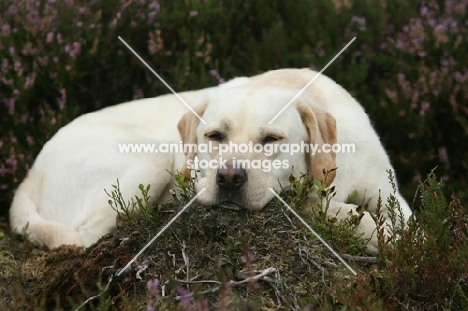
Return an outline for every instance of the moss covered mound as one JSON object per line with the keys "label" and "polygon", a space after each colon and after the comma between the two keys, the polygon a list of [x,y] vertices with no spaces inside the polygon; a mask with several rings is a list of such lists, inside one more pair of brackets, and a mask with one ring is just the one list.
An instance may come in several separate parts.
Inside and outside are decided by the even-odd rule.
{"label": "moss covered mound", "polygon": [[[298,309],[306,305],[316,305],[322,302],[322,295],[331,279],[342,278],[351,274],[321,244],[276,204],[270,203],[261,211],[253,213],[225,208],[206,207],[194,204],[185,212],[122,274],[116,275],[162,227],[172,219],[180,207],[173,204],[164,205],[160,210],[132,219],[124,219],[116,230],[85,250],[80,248],[66,247],[50,250],[39,249],[17,236],[8,235],[0,239],[0,259],[4,268],[0,274],[0,294],[7,298],[4,304],[9,309],[35,309],[38,305],[48,310],[77,308],[92,296],[103,294],[89,301],[81,308],[145,309],[148,304],[171,309],[181,305],[181,293],[192,293],[191,300],[193,304],[205,304],[215,309],[228,305],[237,309]],[[159,293],[163,298],[151,296],[146,288],[147,281],[159,279]]]}

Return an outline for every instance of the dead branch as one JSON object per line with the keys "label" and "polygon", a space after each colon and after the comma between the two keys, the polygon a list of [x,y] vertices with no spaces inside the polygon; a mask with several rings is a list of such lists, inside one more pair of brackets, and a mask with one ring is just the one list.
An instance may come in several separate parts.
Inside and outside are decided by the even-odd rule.
{"label": "dead branch", "polygon": [[341,256],[345,259],[351,261],[369,263],[377,263],[377,257],[358,256],[354,256],[346,254],[342,254]]}

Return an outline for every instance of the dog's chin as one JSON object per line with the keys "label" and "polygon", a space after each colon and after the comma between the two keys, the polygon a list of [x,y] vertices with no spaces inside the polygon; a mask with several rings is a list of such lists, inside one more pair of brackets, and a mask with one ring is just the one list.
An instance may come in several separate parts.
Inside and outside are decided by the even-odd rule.
{"label": "dog's chin", "polygon": [[241,211],[245,210],[245,208],[236,204],[237,203],[231,202],[226,202],[218,204],[219,207],[224,208],[230,210]]}
{"label": "dog's chin", "polygon": [[239,199],[243,197],[242,196],[238,197],[235,196],[233,197],[221,199],[219,197],[215,199],[212,205],[231,210],[244,211],[248,211],[252,212],[257,211],[263,209],[264,205],[256,205],[250,204],[245,200]]}
{"label": "dog's chin", "polygon": [[206,177],[200,179],[196,186],[197,192],[200,192],[204,187],[205,189],[198,198],[199,203],[206,206],[216,206],[233,210],[260,211],[273,197],[269,191],[265,193],[264,188],[256,187],[255,189],[249,188],[249,191],[244,187],[234,191],[224,191],[215,186],[208,184],[208,180]]}
{"label": "dog's chin", "polygon": [[215,204],[215,206],[219,206],[219,207],[231,210],[242,211],[248,211],[252,212],[260,210],[264,207],[263,206],[257,207],[251,205],[243,204],[238,202],[230,201],[226,201],[221,203]]}
{"label": "dog's chin", "polygon": [[250,210],[250,207],[243,191],[228,192],[222,191],[218,189],[214,200],[213,205],[233,210]]}
{"label": "dog's chin", "polygon": [[256,208],[249,203],[244,193],[240,191],[233,193],[228,193],[218,190],[216,191],[210,191],[209,195],[205,196],[201,195],[198,199],[199,203],[203,205],[217,207],[225,208],[230,210],[243,211],[253,211],[261,209],[263,207]]}

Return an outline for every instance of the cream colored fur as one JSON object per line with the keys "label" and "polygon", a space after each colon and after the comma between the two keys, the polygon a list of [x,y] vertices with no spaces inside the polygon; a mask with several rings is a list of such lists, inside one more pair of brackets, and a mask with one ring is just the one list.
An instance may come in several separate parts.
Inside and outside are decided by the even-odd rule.
{"label": "cream colored fur", "polygon": [[[335,153],[310,155],[300,153],[292,155],[280,152],[268,157],[262,154],[242,154],[234,151],[221,156],[230,163],[233,158],[249,160],[277,159],[292,164],[288,169],[275,169],[268,173],[258,169],[247,169],[248,180],[232,201],[248,210],[262,209],[274,196],[267,188],[280,189],[280,184],[287,186],[290,173],[311,172],[317,179],[323,179],[323,169],[339,168],[325,181],[331,186],[335,186],[337,192],[329,212],[342,218],[356,212],[356,205],[342,203],[352,191],[358,190],[357,202],[368,201],[370,213],[375,210],[379,193],[384,201],[392,192],[386,170],[393,170],[388,157],[363,108],[345,90],[330,79],[322,75],[269,126],[268,122],[318,73],[307,69],[286,69],[268,72],[251,78],[237,78],[221,86],[197,91],[180,93],[181,97],[199,113],[208,124],[203,124],[173,95],[133,101],[81,116],[60,130],[45,145],[27,176],[17,191],[9,213],[13,231],[21,232],[26,225],[30,238],[51,247],[67,244],[89,246],[116,226],[116,214],[107,203],[108,198],[103,189],[108,189],[119,180],[124,197],[129,198],[138,195],[138,184],[151,184],[150,197],[164,201],[169,199],[168,190],[172,185],[172,178],[167,171],[189,173],[185,162],[195,158],[209,160],[219,158],[216,152],[203,152],[186,154],[140,153],[119,153],[118,143],[178,143],[182,140],[187,143],[209,143],[209,133],[222,132],[226,140],[239,144],[248,142],[259,143],[270,133],[281,140],[272,143],[298,143],[306,141],[322,145],[328,143],[355,143],[356,154]],[[217,169],[205,169],[201,173],[196,189],[208,188],[199,198],[200,203],[211,205],[225,203],[216,183]],[[369,214],[365,214],[359,229],[370,239],[368,253],[375,253],[377,244],[374,222]],[[411,214],[411,210],[401,195],[397,193],[406,220]]]}

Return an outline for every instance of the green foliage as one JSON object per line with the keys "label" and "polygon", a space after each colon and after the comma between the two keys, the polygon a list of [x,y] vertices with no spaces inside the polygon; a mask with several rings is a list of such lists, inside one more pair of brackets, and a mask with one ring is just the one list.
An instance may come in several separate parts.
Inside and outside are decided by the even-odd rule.
{"label": "green foliage", "polygon": [[[334,187],[328,188],[325,183],[313,178],[306,174],[301,173],[297,178],[291,174],[289,178],[290,186],[282,188],[282,196],[291,207],[304,216],[306,220],[318,234],[336,250],[341,253],[354,254],[364,254],[364,246],[366,242],[357,232],[357,228],[360,222],[361,215],[352,215],[343,219],[337,215],[329,215],[329,206],[332,199],[336,193]],[[325,175],[325,182],[328,175],[331,171],[327,171]],[[318,201],[313,199],[314,196],[318,198]]]}
{"label": "green foliage", "polygon": [[309,197],[312,192],[314,188],[314,179],[307,174],[301,172],[298,177],[297,177],[292,174],[289,177],[289,184],[287,187],[283,187],[283,185],[280,185],[281,189],[281,194],[285,199],[288,204],[294,209],[301,206],[305,205],[309,201]]}
{"label": "green foliage", "polygon": [[186,202],[190,201],[196,194],[195,183],[196,185],[197,179],[195,173],[194,176],[196,177],[187,178],[185,175],[181,174],[172,174],[175,180],[177,188],[178,188],[181,196],[184,200]]}
{"label": "green foliage", "polygon": [[350,194],[349,194],[345,202],[346,203],[355,203],[355,202],[357,198],[358,194],[357,190],[355,190]]}
{"label": "green foliage", "polygon": [[108,202],[112,209],[117,212],[117,223],[127,228],[128,233],[131,234],[135,230],[140,233],[140,238],[144,241],[148,238],[147,233],[149,228],[151,228],[154,224],[158,222],[158,216],[161,206],[159,203],[156,207],[150,202],[150,197],[148,193],[150,189],[150,185],[145,186],[141,184],[138,187],[141,193],[142,197],[136,196],[129,200],[125,200],[121,191],[119,182],[117,179],[117,184],[112,186],[113,190],[109,193],[106,189],[105,192],[110,198]]}
{"label": "green foliage", "polygon": [[[381,310],[394,310],[406,305],[409,309],[422,310],[465,310],[468,306],[467,292],[468,288],[468,244],[467,240],[468,226],[467,211],[456,197],[452,196],[450,202],[445,199],[444,192],[444,183],[431,172],[425,183],[420,183],[421,203],[420,208],[410,220],[406,230],[396,229],[400,224],[400,218],[392,216],[389,233],[385,236],[380,235],[378,269],[356,278],[350,286],[338,282],[334,288],[337,299],[344,305],[351,309],[360,308],[364,310],[374,310],[372,306],[378,303]],[[391,214],[399,216],[398,205],[392,197],[385,205]],[[382,233],[384,222],[380,220],[379,223]],[[366,302],[359,298],[372,297]]]}
{"label": "green foliage", "polygon": [[[388,233],[392,236],[399,236],[405,232],[406,226],[403,210],[401,208],[400,202],[396,199],[397,188],[394,175],[392,170],[387,170],[389,181],[392,187],[392,193],[387,199],[387,214],[383,216],[389,219],[385,221],[386,225],[388,222],[390,226],[386,228],[391,231]],[[381,225],[383,224],[383,219],[380,219]],[[378,214],[380,210],[380,207],[378,207]]]}

